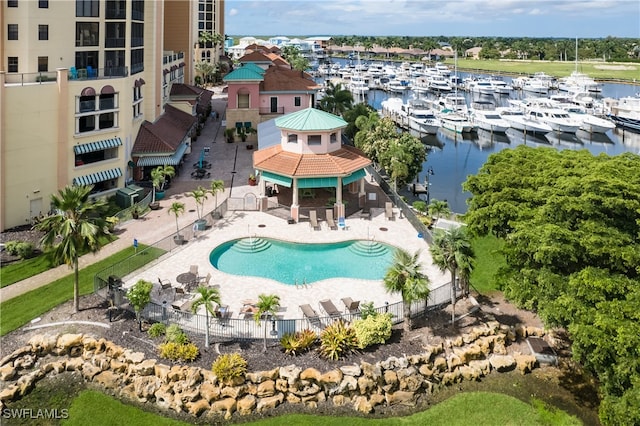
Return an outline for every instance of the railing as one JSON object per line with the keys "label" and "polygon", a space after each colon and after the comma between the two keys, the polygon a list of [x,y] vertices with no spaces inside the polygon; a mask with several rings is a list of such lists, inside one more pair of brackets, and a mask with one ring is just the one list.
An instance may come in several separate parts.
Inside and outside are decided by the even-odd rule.
{"label": "railing", "polygon": [[276,114],[280,115],[284,114],[284,107],[271,108],[269,107],[263,107],[259,108],[259,114],[262,115]]}
{"label": "railing", "polygon": [[105,79],[125,77],[129,76],[128,67],[122,66],[117,67],[112,67],[93,69],[91,76],[86,69],[77,69],[74,73],[70,71],[69,74],[69,80],[86,80]]}
{"label": "railing", "polygon": [[5,73],[5,85],[17,84],[23,86],[27,84],[39,84],[55,82],[57,79],[57,72],[52,72],[24,73]]}

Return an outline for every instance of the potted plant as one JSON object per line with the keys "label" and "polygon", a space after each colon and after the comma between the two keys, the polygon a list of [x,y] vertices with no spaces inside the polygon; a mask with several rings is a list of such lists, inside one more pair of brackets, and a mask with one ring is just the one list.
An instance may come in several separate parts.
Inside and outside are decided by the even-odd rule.
{"label": "potted plant", "polygon": [[119,218],[116,216],[110,216],[106,218],[106,220],[109,232],[113,232],[115,229],[115,228],[119,222]]}
{"label": "potted plant", "polygon": [[203,186],[199,186],[188,194],[195,199],[196,205],[196,210],[198,218],[194,223],[196,230],[201,231],[206,229],[206,225],[207,223],[205,219],[202,219],[204,201],[207,199],[207,191]]}
{"label": "potted plant", "polygon": [[160,166],[154,168],[151,172],[151,176],[153,191],[151,206],[152,209],[156,209],[160,206],[156,204],[156,200],[160,200],[164,198],[165,185],[168,177],[175,177],[175,167],[168,165]]}
{"label": "potted plant", "polygon": [[238,127],[237,130],[238,134],[243,142],[246,142],[247,138],[249,134],[256,134],[257,132],[254,128],[250,127]]}
{"label": "potted plant", "polygon": [[178,218],[181,214],[185,212],[185,205],[180,202],[173,202],[171,206],[170,206],[168,210],[168,214],[171,213],[175,214],[177,232],[174,238],[175,243],[178,245],[184,244],[184,236],[179,233]]}
{"label": "potted plant", "polygon": [[138,206],[136,204],[131,211],[132,217],[134,219],[138,219],[140,214],[140,211]]}
{"label": "potted plant", "polygon": [[227,128],[224,132],[226,139],[228,143],[233,143],[235,139],[234,138],[235,129],[231,128]]}
{"label": "potted plant", "polygon": [[257,184],[257,180],[255,175],[254,174],[250,174],[248,180],[249,187],[250,186],[256,186]]}

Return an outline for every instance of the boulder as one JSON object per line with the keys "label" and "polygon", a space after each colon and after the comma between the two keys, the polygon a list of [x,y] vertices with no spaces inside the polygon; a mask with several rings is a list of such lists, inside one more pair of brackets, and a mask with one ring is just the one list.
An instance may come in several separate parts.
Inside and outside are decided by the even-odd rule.
{"label": "boulder", "polygon": [[321,387],[317,383],[313,382],[308,384],[301,388],[293,390],[291,387],[289,392],[303,398],[306,397],[316,395],[322,391]]}
{"label": "boulder", "polygon": [[385,396],[379,393],[374,393],[369,396],[369,401],[372,406],[375,407],[382,404],[386,401]]}
{"label": "boulder", "polygon": [[296,395],[291,393],[287,393],[286,396],[286,401],[291,404],[299,404],[302,402],[302,398]]}
{"label": "boulder", "polygon": [[3,381],[11,381],[15,379],[17,375],[17,370],[11,365],[6,365],[2,367],[0,367],[0,380]]}
{"label": "boulder", "polygon": [[156,363],[154,366],[154,375],[160,379],[163,383],[167,383],[169,382],[168,378],[169,370],[170,372],[170,367],[164,364],[160,364]]}
{"label": "boulder", "polygon": [[34,336],[29,340],[28,344],[32,347],[34,352],[38,353],[43,355],[51,352],[56,346],[60,335],[56,333],[54,334],[38,335]]}
{"label": "boulder", "polygon": [[19,395],[19,386],[15,384],[14,385],[0,390],[0,402],[6,402],[15,400]]}
{"label": "boulder", "polygon": [[279,377],[287,380],[289,384],[292,384],[299,379],[300,374],[302,370],[298,367],[294,365],[288,365],[290,366],[281,367],[279,370]]}
{"label": "boulder", "polygon": [[480,370],[478,370],[466,365],[462,365],[458,370],[460,375],[464,380],[471,381],[477,381],[481,378],[481,374]]}
{"label": "boulder", "polygon": [[490,363],[493,370],[500,372],[504,372],[514,370],[516,363],[513,357],[509,355],[495,355],[495,354],[488,359]]}
{"label": "boulder", "polygon": [[384,383],[388,385],[397,385],[398,381],[398,376],[396,372],[392,370],[386,370],[383,375]]}
{"label": "boulder", "polygon": [[410,367],[399,370],[397,374],[399,382],[399,389],[405,391],[416,392],[421,388],[423,383],[422,376],[419,375],[417,369],[414,367]]}
{"label": "boulder", "polygon": [[111,371],[107,370],[108,371],[103,371],[98,374],[93,378],[94,382],[95,382],[103,386],[104,388],[112,390],[120,386],[121,376]]}
{"label": "boulder", "polygon": [[419,373],[424,376],[424,377],[429,378],[434,374],[434,371],[431,364],[422,364],[418,369]]}
{"label": "boulder", "polygon": [[215,414],[224,414],[225,416],[234,414],[233,413],[236,409],[237,403],[235,398],[223,398],[212,403],[211,406],[210,411]]}
{"label": "boulder", "polygon": [[271,380],[269,380],[259,384],[257,390],[257,394],[256,396],[260,398],[267,397],[275,395],[276,392],[275,387],[275,381]]}
{"label": "boulder", "polygon": [[124,354],[124,348],[110,341],[105,341],[104,344],[104,351],[106,355],[107,356],[113,358],[117,358]]}
{"label": "boulder", "polygon": [[300,373],[300,380],[309,380],[313,381],[318,382],[321,380],[322,374],[320,371],[314,368],[307,368]]}
{"label": "boulder", "polygon": [[325,385],[332,385],[340,383],[342,380],[343,375],[342,371],[338,369],[334,369],[334,370],[329,371],[321,375],[319,382]]}
{"label": "boulder", "polygon": [[437,371],[443,372],[443,371],[447,370],[447,361],[444,357],[439,357],[435,359],[434,364],[434,369]]}
{"label": "boulder", "polygon": [[85,379],[90,380],[102,371],[99,367],[93,365],[85,362],[82,366],[82,375]]}
{"label": "boulder", "polygon": [[407,367],[409,364],[408,359],[405,357],[397,358],[399,357],[390,357],[385,360],[380,362],[380,366],[384,369],[387,370],[403,368]]}
{"label": "boulder", "polygon": [[365,362],[361,362],[362,374],[365,376],[377,381],[381,378],[382,374],[382,370],[379,364],[372,364]]}
{"label": "boulder", "polygon": [[140,376],[149,376],[154,375],[155,371],[156,359],[147,359],[137,364],[130,364],[129,369],[130,374]]}
{"label": "boulder", "polygon": [[122,353],[122,355],[123,361],[127,363],[137,364],[143,361],[145,357],[143,352],[134,352],[128,349]]}
{"label": "boulder", "polygon": [[221,393],[220,395],[222,398],[229,397],[236,399],[241,395],[245,394],[245,386],[225,386],[221,388]]}
{"label": "boulder", "polygon": [[188,368],[185,373],[185,383],[187,387],[194,387],[201,383],[203,378],[201,373],[201,369],[199,368]]}
{"label": "boulder", "polygon": [[377,386],[376,382],[374,382],[374,380],[369,377],[365,376],[360,376],[357,380],[357,386],[360,392],[360,394],[368,394],[372,392]]}
{"label": "boulder", "polygon": [[276,395],[259,399],[256,408],[256,412],[262,412],[274,409],[284,401],[284,394],[280,393]]}
{"label": "boulder", "polygon": [[203,378],[203,382],[207,382],[212,384],[216,384],[218,380],[218,379],[215,373],[214,374],[211,370],[201,369],[201,374]]}
{"label": "boulder", "polygon": [[523,374],[529,373],[536,367],[537,363],[536,357],[532,355],[527,355],[517,354],[513,356],[516,363],[517,369]]}
{"label": "boulder", "polygon": [[67,359],[65,364],[67,372],[68,371],[80,371],[83,367],[84,361],[80,358],[70,358],[68,359]]}
{"label": "boulder", "polygon": [[173,365],[167,375],[167,379],[171,382],[179,381],[184,380],[186,376],[184,367],[177,365]]}
{"label": "boulder", "polygon": [[362,370],[359,365],[352,365],[339,367],[342,372],[344,376],[354,376],[356,377],[361,375],[362,374]]}
{"label": "boulder", "polygon": [[173,391],[171,386],[166,384],[162,384],[155,394],[156,403],[160,408],[165,409],[172,409],[172,405],[174,400],[174,396]]}
{"label": "boulder", "polygon": [[373,406],[365,396],[356,396],[353,400],[353,407],[356,411],[367,414],[372,412],[373,410]]}
{"label": "boulder", "polygon": [[126,372],[127,368],[127,364],[123,362],[116,359],[111,359],[109,368],[113,371],[118,373],[122,373]]}
{"label": "boulder", "polygon": [[331,394],[338,393],[336,394],[349,393],[356,390],[358,385],[357,380],[354,376],[343,376],[343,379],[337,387],[332,390]]}
{"label": "boulder", "polygon": [[73,347],[77,347],[82,346],[83,334],[64,334],[59,336],[57,342],[56,346],[64,350],[68,350]]}
{"label": "boulder", "polygon": [[220,394],[220,388],[208,382],[200,384],[200,396],[210,402],[219,398]]}
{"label": "boulder", "polygon": [[462,378],[458,369],[455,370],[451,372],[446,372],[442,375],[441,382],[442,384],[446,385],[450,385],[459,382]]}
{"label": "boulder", "polygon": [[350,401],[348,397],[344,395],[336,394],[331,399],[332,402],[334,406],[342,406],[346,405]]}
{"label": "boulder", "polygon": [[245,395],[244,397],[237,401],[237,411],[242,415],[248,415],[252,413],[255,408],[257,404],[257,398],[252,395]]}
{"label": "boulder", "polygon": [[386,394],[386,401],[388,405],[406,405],[411,406],[415,405],[415,396],[414,392],[404,391],[398,391]]}
{"label": "boulder", "polygon": [[140,400],[144,401],[148,400],[153,397],[157,390],[160,389],[161,384],[160,379],[154,376],[141,376],[137,377],[134,377],[132,383],[134,387],[134,393]]}
{"label": "boulder", "polygon": [[448,370],[451,371],[455,370],[455,369],[460,366],[464,364],[461,358],[455,353],[453,353],[447,358],[447,362]]}
{"label": "boulder", "polygon": [[491,371],[491,367],[490,363],[488,359],[484,359],[482,360],[474,360],[469,363],[469,367],[470,367],[478,371],[481,377],[484,376],[488,375]]}
{"label": "boulder", "polygon": [[188,413],[198,418],[202,413],[210,409],[209,403],[203,399],[198,399],[197,401],[191,402],[186,403],[185,405],[187,409]]}
{"label": "boulder", "polygon": [[275,380],[278,378],[279,368],[275,368],[267,371],[263,371],[252,373],[246,373],[246,379],[251,382],[258,384],[264,382],[268,380]]}

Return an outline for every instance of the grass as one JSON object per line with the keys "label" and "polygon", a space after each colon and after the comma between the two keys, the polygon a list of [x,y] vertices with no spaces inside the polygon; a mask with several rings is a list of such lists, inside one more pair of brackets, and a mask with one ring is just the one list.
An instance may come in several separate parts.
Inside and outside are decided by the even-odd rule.
{"label": "grass", "polygon": [[485,236],[473,239],[472,245],[476,258],[475,266],[470,278],[471,284],[475,290],[482,294],[489,294],[499,290],[497,283],[494,277],[499,268],[506,265],[505,257],[498,251],[502,248],[503,242],[494,236]]}
{"label": "grass", "polygon": [[[0,288],[2,288],[39,274],[57,266],[45,252],[33,258],[21,260],[21,261],[3,266],[0,270],[1,279]],[[103,246],[117,240],[118,237],[111,235],[109,236],[104,236],[100,238],[100,245]]]}
{"label": "grass", "polygon": [[[73,295],[73,272],[70,268],[70,274],[42,287],[8,300],[0,305],[0,337],[22,326],[37,317],[49,311],[55,307],[72,299]],[[91,294],[94,290],[94,276],[99,272],[115,264],[125,265],[128,271],[134,270],[150,262],[164,254],[163,250],[149,247],[145,250],[141,244],[136,255],[133,247],[129,247],[102,260],[80,270],[79,277],[79,290],[81,295]]]}
{"label": "grass", "polygon": [[[489,71],[531,75],[537,72],[542,71],[550,75],[557,77],[566,77],[576,70],[575,62],[543,61],[476,60],[470,59],[458,59],[457,62],[458,69],[466,71],[473,70]],[[636,63],[625,63],[617,64],[584,62],[578,64],[578,71],[586,74],[593,78],[600,79],[627,80],[629,81],[638,80],[638,73],[640,69],[640,64]],[[445,63],[451,67],[455,64],[453,60],[449,60]],[[621,65],[620,69],[615,69],[616,65]]]}
{"label": "grass", "polygon": [[[533,406],[508,395],[484,392],[468,392],[458,394],[424,411],[409,416],[379,419],[369,419],[361,417],[305,415],[301,414],[293,414],[280,416],[244,424],[264,426],[279,426],[283,424],[292,424],[298,426],[310,425],[339,426],[346,424],[353,426],[445,424],[449,426],[476,424],[481,425],[580,425],[580,421],[566,413],[548,406],[540,401],[534,401]],[[66,426],[91,424],[102,425],[114,424],[157,425],[182,425],[189,424],[144,411],[139,408],[125,404],[112,397],[93,390],[87,390],[82,392],[73,401],[69,410],[69,418],[61,423]]]}

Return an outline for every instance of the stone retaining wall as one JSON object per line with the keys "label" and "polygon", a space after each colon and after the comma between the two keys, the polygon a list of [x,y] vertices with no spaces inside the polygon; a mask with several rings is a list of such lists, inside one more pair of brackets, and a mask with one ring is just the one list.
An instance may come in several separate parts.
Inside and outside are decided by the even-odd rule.
{"label": "stone retaining wall", "polygon": [[145,359],[143,353],[132,352],[109,341],[82,334],[38,335],[31,338],[28,344],[0,360],[0,411],[9,402],[26,396],[39,380],[46,376],[69,371],[78,371],[86,381],[99,384],[110,392],[123,398],[141,402],[154,403],[161,408],[200,417],[208,416],[230,418],[235,412],[245,415],[267,411],[283,404],[303,404],[310,408],[326,402],[339,406],[351,406],[354,410],[364,413],[375,412],[376,407],[402,404],[411,406],[416,404],[419,397],[429,394],[436,388],[467,380],[478,380],[492,372],[503,372],[517,369],[525,375],[538,365],[533,355],[507,354],[507,346],[530,335],[543,336],[545,331],[539,328],[507,327],[494,321],[438,346],[425,347],[425,351],[418,355],[395,357],[373,364],[364,362],[323,372],[310,368],[303,370],[293,365],[273,369],[269,371],[249,372],[243,381],[230,385],[222,384],[211,370],[179,365],[169,366],[152,359]]}

